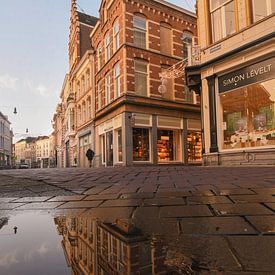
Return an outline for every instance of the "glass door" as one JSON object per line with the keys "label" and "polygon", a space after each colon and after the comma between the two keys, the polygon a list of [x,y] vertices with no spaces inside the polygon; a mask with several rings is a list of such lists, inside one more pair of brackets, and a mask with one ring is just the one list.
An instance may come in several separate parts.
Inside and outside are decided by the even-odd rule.
{"label": "glass door", "polygon": [[111,131],[106,133],[106,166],[113,166],[113,131]]}

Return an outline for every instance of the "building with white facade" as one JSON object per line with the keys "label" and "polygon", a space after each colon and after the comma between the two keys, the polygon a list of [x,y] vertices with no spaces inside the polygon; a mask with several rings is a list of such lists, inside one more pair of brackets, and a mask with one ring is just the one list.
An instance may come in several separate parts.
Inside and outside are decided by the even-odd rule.
{"label": "building with white facade", "polygon": [[9,122],[8,117],[3,114],[0,111],[0,168],[5,168],[10,166],[11,164],[12,150],[12,139],[13,135],[11,130],[10,127],[11,123]]}

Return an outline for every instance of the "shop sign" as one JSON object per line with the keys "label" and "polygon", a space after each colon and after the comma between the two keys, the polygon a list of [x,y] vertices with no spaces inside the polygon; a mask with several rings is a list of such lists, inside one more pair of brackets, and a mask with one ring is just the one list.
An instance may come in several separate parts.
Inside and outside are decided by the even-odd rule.
{"label": "shop sign", "polygon": [[275,57],[272,58],[246,67],[245,67],[234,72],[229,73],[218,78],[219,88],[219,93],[225,92],[238,88],[255,83],[262,81],[267,80],[273,77],[275,77]]}

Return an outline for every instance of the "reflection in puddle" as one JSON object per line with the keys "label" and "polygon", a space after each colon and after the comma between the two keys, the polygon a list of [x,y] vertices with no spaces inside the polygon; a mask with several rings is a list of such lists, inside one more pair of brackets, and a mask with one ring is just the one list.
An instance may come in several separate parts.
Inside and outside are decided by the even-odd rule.
{"label": "reflection in puddle", "polygon": [[[0,275],[27,274],[70,274],[70,271],[66,263],[60,244],[61,239],[56,232],[56,231],[52,217],[48,215],[29,213],[2,218],[0,218]],[[17,227],[17,231],[15,235],[15,227]]]}
{"label": "reflection in puddle", "polygon": [[[50,213],[36,212],[22,212],[16,215],[0,218],[0,275],[33,274],[97,274],[101,275],[114,274],[191,274],[190,262],[167,248],[166,242],[157,234],[147,234],[133,224],[131,220],[119,219],[114,223],[104,222],[92,216],[82,215],[75,216],[67,215],[61,215],[53,217]],[[17,227],[17,233],[14,232],[14,227]]]}

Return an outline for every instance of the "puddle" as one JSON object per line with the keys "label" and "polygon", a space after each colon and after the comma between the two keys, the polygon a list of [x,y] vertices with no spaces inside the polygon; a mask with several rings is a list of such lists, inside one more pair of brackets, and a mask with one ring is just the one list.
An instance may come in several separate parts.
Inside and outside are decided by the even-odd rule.
{"label": "puddle", "polygon": [[[247,235],[245,245],[250,244],[256,233],[243,219],[234,217],[207,217],[161,218],[158,207],[141,207],[134,210],[130,207],[124,207],[83,209],[33,210],[22,210],[0,211],[0,275],[34,275],[91,274],[107,275],[115,274],[213,274],[217,272],[233,271],[237,274],[242,268],[230,249],[225,234],[239,236],[231,239],[238,244],[242,240],[237,238]],[[264,258],[258,261],[255,269],[261,267]],[[272,262],[269,269],[274,270]],[[249,265],[250,260],[245,259]]]}
{"label": "puddle", "polygon": [[[57,234],[53,218],[49,215],[38,213],[22,213],[17,215],[13,215],[0,219],[0,275],[23,274],[29,275],[32,274],[61,274],[70,274],[70,269],[66,262],[61,244],[62,238],[61,236]],[[17,227],[17,232],[15,235],[14,228]]]}

